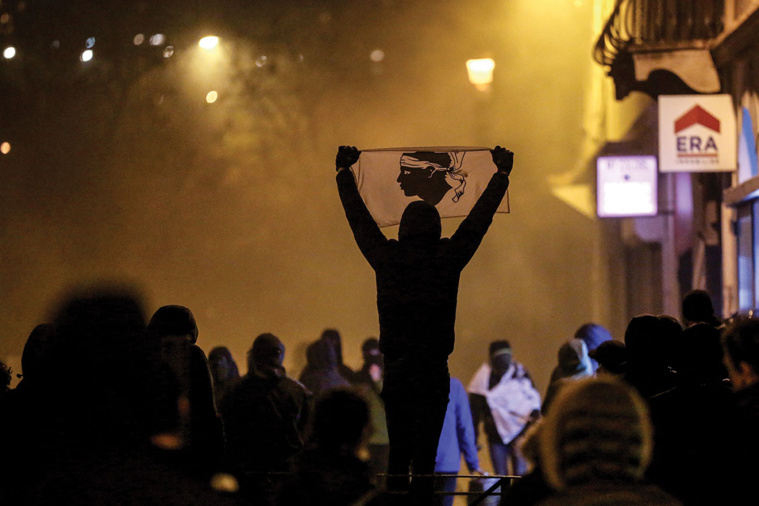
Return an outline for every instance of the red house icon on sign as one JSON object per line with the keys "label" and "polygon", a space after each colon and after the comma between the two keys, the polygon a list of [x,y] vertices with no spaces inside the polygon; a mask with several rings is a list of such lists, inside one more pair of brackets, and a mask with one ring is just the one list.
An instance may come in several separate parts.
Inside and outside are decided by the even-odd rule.
{"label": "red house icon on sign", "polygon": [[718,133],[720,132],[720,123],[719,119],[715,117],[698,105],[695,106],[675,121],[674,125],[676,133],[696,124],[699,124]]}

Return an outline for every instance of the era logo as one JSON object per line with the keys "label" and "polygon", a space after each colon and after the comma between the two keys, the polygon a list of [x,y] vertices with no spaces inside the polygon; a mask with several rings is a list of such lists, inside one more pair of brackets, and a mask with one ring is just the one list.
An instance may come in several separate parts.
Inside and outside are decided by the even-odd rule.
{"label": "era logo", "polygon": [[[718,152],[718,147],[713,136],[695,135],[678,135],[676,138],[676,145],[678,156],[716,156]],[[699,125],[720,134],[720,120],[699,106],[695,105],[692,109],[676,120],[674,124],[675,134],[687,129],[692,126]]]}

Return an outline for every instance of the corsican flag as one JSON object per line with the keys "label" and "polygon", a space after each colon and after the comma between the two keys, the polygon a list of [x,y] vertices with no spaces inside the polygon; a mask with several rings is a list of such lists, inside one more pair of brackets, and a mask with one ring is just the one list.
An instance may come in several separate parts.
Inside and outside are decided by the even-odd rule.
{"label": "corsican flag", "polygon": [[[399,224],[403,212],[409,203],[416,200],[423,200],[437,208],[441,218],[467,216],[497,169],[493,162],[489,148],[467,147],[430,147],[426,148],[398,148],[363,150],[357,163],[350,168],[354,175],[361,196],[378,226],[383,227]],[[496,212],[509,213],[508,192]]]}

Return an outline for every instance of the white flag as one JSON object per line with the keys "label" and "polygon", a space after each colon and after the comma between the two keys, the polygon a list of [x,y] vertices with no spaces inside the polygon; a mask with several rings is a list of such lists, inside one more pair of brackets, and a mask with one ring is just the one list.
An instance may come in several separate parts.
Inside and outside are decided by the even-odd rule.
{"label": "white flag", "polygon": [[[498,170],[491,158],[490,148],[433,147],[429,148],[402,148],[363,150],[358,161],[350,168],[356,179],[359,192],[373,218],[380,227],[397,225],[407,205],[416,200],[423,200],[437,208],[441,218],[467,216],[486,187],[491,177]],[[509,213],[508,192],[496,212]]]}

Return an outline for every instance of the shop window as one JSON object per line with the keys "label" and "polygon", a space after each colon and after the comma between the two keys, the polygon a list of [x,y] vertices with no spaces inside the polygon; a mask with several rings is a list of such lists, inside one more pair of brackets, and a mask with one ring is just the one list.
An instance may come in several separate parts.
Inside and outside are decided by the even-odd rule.
{"label": "shop window", "polygon": [[738,155],[738,178],[740,184],[759,174],[759,170],[755,136],[752,117],[748,109],[744,106],[741,111],[741,129],[739,138]]}
{"label": "shop window", "polygon": [[755,293],[756,289],[754,233],[756,227],[754,218],[756,206],[753,201],[739,207],[736,228],[738,251],[738,299],[740,312],[744,313],[754,309],[755,305]]}

